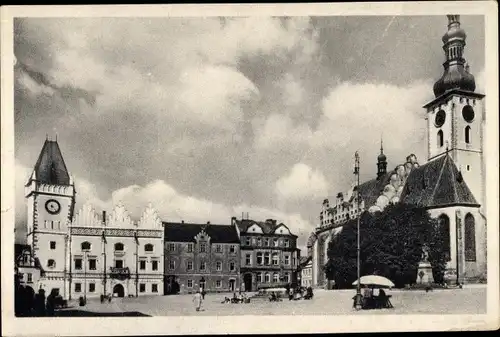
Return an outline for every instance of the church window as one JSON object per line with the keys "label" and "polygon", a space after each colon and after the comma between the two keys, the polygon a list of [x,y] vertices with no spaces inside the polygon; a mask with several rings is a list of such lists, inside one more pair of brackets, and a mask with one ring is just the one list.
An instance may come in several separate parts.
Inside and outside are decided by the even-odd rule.
{"label": "church window", "polygon": [[472,214],[468,213],[465,217],[465,221],[464,222],[465,226],[464,231],[464,238],[465,242],[464,246],[465,254],[465,259],[468,261],[476,261],[476,253],[475,230],[475,223],[474,218]]}
{"label": "church window", "polygon": [[467,126],[465,129],[465,142],[468,144],[470,144],[471,140],[470,139],[470,133],[471,129],[470,126]]}
{"label": "church window", "polygon": [[124,250],[124,246],[123,243],[116,243],[114,246],[114,250],[117,251],[122,251]]}
{"label": "church window", "polygon": [[450,238],[450,221],[448,216],[444,214],[442,214],[438,219],[440,233],[443,240],[443,249],[445,256],[445,260],[449,260],[451,255]]}
{"label": "church window", "polygon": [[47,263],[47,266],[50,268],[55,268],[56,265],[55,260],[51,259],[49,259]]}
{"label": "church window", "polygon": [[151,244],[147,244],[144,246],[145,252],[153,252],[154,246]]}
{"label": "church window", "polygon": [[441,130],[439,130],[437,134],[438,146],[441,147],[444,145],[444,140],[443,131]]}
{"label": "church window", "polygon": [[84,251],[90,251],[91,249],[91,244],[87,241],[86,241],[82,243],[81,246],[81,250]]}

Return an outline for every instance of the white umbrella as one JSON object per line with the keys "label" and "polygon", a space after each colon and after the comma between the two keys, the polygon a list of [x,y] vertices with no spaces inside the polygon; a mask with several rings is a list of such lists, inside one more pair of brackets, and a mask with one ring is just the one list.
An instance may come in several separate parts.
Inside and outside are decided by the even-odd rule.
{"label": "white umbrella", "polygon": [[[390,280],[382,276],[376,275],[365,275],[360,278],[360,281],[361,285],[365,285],[371,287],[386,287],[390,288],[394,287],[394,283]],[[353,284],[353,285],[357,285],[358,280],[356,280]]]}

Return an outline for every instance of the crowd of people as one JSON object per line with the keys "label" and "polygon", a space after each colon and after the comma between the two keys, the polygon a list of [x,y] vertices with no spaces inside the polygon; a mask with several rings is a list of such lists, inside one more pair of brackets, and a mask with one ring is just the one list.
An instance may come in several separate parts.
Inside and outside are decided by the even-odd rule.
{"label": "crowd of people", "polygon": [[33,288],[20,285],[21,286],[16,287],[15,296],[15,315],[18,317],[31,317],[54,316],[58,297],[57,291],[54,288],[46,298],[44,289],[40,289],[36,294]]}

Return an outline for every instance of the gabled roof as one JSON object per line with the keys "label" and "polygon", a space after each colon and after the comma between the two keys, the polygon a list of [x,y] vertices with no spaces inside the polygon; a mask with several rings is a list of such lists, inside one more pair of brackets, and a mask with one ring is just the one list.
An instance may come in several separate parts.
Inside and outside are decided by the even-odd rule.
{"label": "gabled roof", "polygon": [[303,268],[312,260],[312,256],[302,256],[301,258],[300,256],[299,267],[302,268]]}
{"label": "gabled roof", "polygon": [[442,206],[459,205],[468,205],[478,207],[479,205],[467,185],[450,156],[446,154],[411,171],[401,194],[401,201],[410,204],[427,208],[433,208]]}
{"label": "gabled roof", "polygon": [[203,229],[210,238],[210,243],[238,243],[240,242],[236,227],[229,225],[203,224],[163,222],[165,229],[165,241],[170,242],[195,242],[195,236],[199,234]]}
{"label": "gabled roof", "polygon": [[35,165],[34,170],[37,181],[45,184],[56,185],[70,185],[70,177],[57,141],[46,140],[43,146],[38,159]]}
{"label": "gabled roof", "polygon": [[376,203],[378,197],[379,197],[390,180],[390,176],[395,172],[393,171],[389,171],[378,179],[376,178],[365,182],[359,185],[361,201],[362,199],[365,203],[365,207],[368,208],[372,206]]}
{"label": "gabled roof", "polygon": [[[254,225],[255,225],[259,226],[264,234],[274,234],[276,229],[282,226],[286,227],[290,232],[291,233],[290,229],[285,225],[283,223],[279,223],[278,224],[276,220],[269,219],[263,222],[259,221],[256,221],[248,219],[244,219],[240,220],[235,220],[237,225],[240,230],[241,233],[246,233],[249,228]],[[291,234],[292,236],[296,236],[297,235]]]}

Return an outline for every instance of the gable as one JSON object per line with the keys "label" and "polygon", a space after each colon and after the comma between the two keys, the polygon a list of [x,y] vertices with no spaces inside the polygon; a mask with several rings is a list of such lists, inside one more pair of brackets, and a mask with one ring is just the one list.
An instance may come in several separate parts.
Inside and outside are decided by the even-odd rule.
{"label": "gable", "polygon": [[277,228],[276,228],[275,232],[276,234],[291,235],[291,233],[289,229],[284,225],[281,225]]}
{"label": "gable", "polygon": [[256,224],[254,224],[247,229],[247,233],[254,233],[263,234],[262,228]]}

